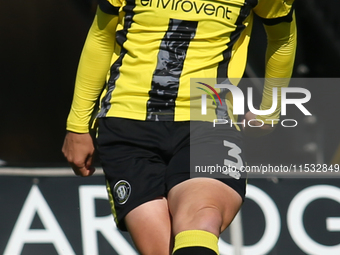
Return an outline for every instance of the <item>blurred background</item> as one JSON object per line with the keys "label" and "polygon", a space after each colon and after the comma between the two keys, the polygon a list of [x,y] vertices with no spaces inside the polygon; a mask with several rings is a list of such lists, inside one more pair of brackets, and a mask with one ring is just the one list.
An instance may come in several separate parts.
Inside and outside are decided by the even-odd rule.
{"label": "blurred background", "polygon": [[[0,130],[0,160],[8,166],[60,166],[67,165],[60,151],[65,133],[65,124],[72,98],[76,70],[83,43],[95,12],[96,4],[95,0],[51,0],[45,1],[33,0],[31,1],[1,1],[0,16],[0,24],[1,38],[0,42],[1,58],[0,67],[1,77],[0,110],[1,121]],[[340,140],[339,134],[334,127],[340,123],[333,117],[339,115],[338,98],[340,86],[331,86],[324,83],[310,88],[313,95],[309,107],[315,111],[311,113],[316,117],[308,121],[301,120],[298,131],[278,128],[273,135],[255,140],[247,139],[247,156],[249,164],[268,161],[284,163],[315,156],[315,146],[308,149],[304,148],[308,135],[315,136],[316,129],[322,136],[318,142],[322,143],[324,160],[328,163],[333,159]],[[317,1],[311,0],[297,0],[296,7],[298,30],[298,48],[293,78],[322,78],[339,77],[340,63],[340,18],[336,11],[340,9],[340,2],[336,0]],[[264,52],[266,44],[265,34],[260,22],[255,22],[254,31],[250,46],[249,61],[246,77],[263,77],[264,69]],[[329,112],[321,112],[327,105]],[[259,90],[255,97],[261,96]],[[315,127],[320,124],[324,127]],[[327,127],[331,123],[331,127]]]}
{"label": "blurred background", "polygon": [[[86,179],[74,177],[61,152],[67,115],[71,104],[78,61],[87,32],[95,13],[96,0],[54,0],[8,1],[0,0],[0,75],[0,202],[3,206],[0,211],[0,251],[7,255],[84,254],[88,255],[105,254],[135,255],[130,237],[125,233],[118,233],[114,226],[107,199],[103,177],[100,173],[96,176]],[[289,108],[286,118],[298,120],[298,126],[294,128],[285,128],[278,126],[274,133],[262,138],[245,140],[245,153],[249,165],[269,164],[284,165],[308,163],[340,164],[340,99],[340,27],[340,0],[295,0],[298,29],[298,47],[292,82],[292,86],[303,87],[311,91],[312,97],[306,106],[313,116],[306,117],[295,107]],[[220,246],[221,254],[248,255],[314,254],[323,255],[340,254],[340,184],[338,175],[333,175],[328,178],[310,178],[306,174],[305,178],[283,178],[276,176],[269,178],[250,178],[248,182],[247,198],[242,209],[242,220],[235,220],[240,233],[232,234],[240,237],[230,241],[231,234],[226,231],[221,238],[237,247],[244,245],[242,252],[224,242]],[[257,77],[263,77],[266,38],[261,22],[256,19],[249,51],[249,61],[245,76],[249,78],[255,89],[254,101],[260,103],[262,81]],[[34,230],[42,230],[40,237],[35,236]],[[58,236],[49,236],[52,232],[58,231]]]}

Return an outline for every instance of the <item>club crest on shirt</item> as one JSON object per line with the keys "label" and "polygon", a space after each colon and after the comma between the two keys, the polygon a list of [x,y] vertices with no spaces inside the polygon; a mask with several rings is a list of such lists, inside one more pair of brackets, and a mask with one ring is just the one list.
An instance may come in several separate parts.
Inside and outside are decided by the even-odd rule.
{"label": "club crest on shirt", "polygon": [[129,197],[131,193],[131,186],[128,182],[124,180],[121,180],[117,182],[114,187],[114,193],[113,191],[115,201],[119,202],[117,203],[120,204],[125,204],[129,198]]}

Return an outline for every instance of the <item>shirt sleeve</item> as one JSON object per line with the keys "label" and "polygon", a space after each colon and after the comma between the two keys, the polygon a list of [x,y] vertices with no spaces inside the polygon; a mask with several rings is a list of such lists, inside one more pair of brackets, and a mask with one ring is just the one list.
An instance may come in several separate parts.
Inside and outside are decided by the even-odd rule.
{"label": "shirt sleeve", "polygon": [[98,0],[98,5],[99,7],[104,13],[113,15],[117,15],[119,14],[119,10],[122,5],[121,1],[119,0]]}
{"label": "shirt sleeve", "polygon": [[[296,50],[297,38],[297,33],[295,17],[293,12],[291,22],[283,22],[273,25],[264,25],[267,35],[266,65],[265,74],[265,81],[264,88],[260,110],[267,110],[271,108],[273,101],[273,88],[276,87],[278,91],[277,100],[278,98],[277,105],[275,112],[269,115],[257,116],[257,120],[261,120],[266,124],[276,124],[280,116],[281,106],[281,88],[288,86],[293,70]],[[274,121],[271,119],[277,119]]]}
{"label": "shirt sleeve", "polygon": [[118,16],[106,14],[98,7],[96,15],[87,36],[83,49],[79,63],[76,78],[74,94],[70,112],[67,121],[67,130],[78,133],[85,133],[89,132],[89,128],[90,122],[95,105],[100,96],[105,84],[107,74],[110,68],[112,58],[114,54],[115,37],[116,29],[118,22]]}
{"label": "shirt sleeve", "polygon": [[253,9],[254,11],[260,18],[265,19],[273,19],[282,18],[288,15],[291,11],[294,0],[259,0],[259,2],[257,6]]}

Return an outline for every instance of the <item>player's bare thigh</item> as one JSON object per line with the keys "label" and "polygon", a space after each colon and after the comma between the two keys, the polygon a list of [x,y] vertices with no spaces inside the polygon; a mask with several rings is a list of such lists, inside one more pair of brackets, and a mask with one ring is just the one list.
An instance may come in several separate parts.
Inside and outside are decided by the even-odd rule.
{"label": "player's bare thigh", "polygon": [[175,235],[183,231],[196,229],[208,231],[216,235],[217,236],[228,227],[240,208],[242,203],[242,198],[236,191],[220,181],[209,178],[194,178],[183,182],[173,187],[168,194],[168,199],[169,209],[172,216],[172,226],[173,234]]}
{"label": "player's bare thigh", "polygon": [[171,221],[166,198],[161,197],[145,203],[130,211],[125,218],[125,222],[129,232],[140,254],[147,255],[167,255],[171,254],[173,248],[173,244],[171,232]]}

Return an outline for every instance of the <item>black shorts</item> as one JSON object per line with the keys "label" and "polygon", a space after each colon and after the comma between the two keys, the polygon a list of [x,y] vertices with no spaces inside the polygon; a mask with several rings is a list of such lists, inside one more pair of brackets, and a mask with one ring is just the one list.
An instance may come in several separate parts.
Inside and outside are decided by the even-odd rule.
{"label": "black shorts", "polygon": [[[122,230],[126,230],[124,218],[128,212],[140,205],[161,196],[166,197],[171,188],[184,181],[194,177],[208,177],[220,180],[238,192],[243,200],[245,195],[246,176],[233,168],[244,162],[242,151],[242,141],[240,132],[226,125],[219,125],[213,128],[212,123],[206,122],[141,121],[121,118],[99,118],[97,143],[100,160],[105,174],[113,214],[118,228]],[[222,168],[227,164],[232,164],[233,171],[226,171]]]}

